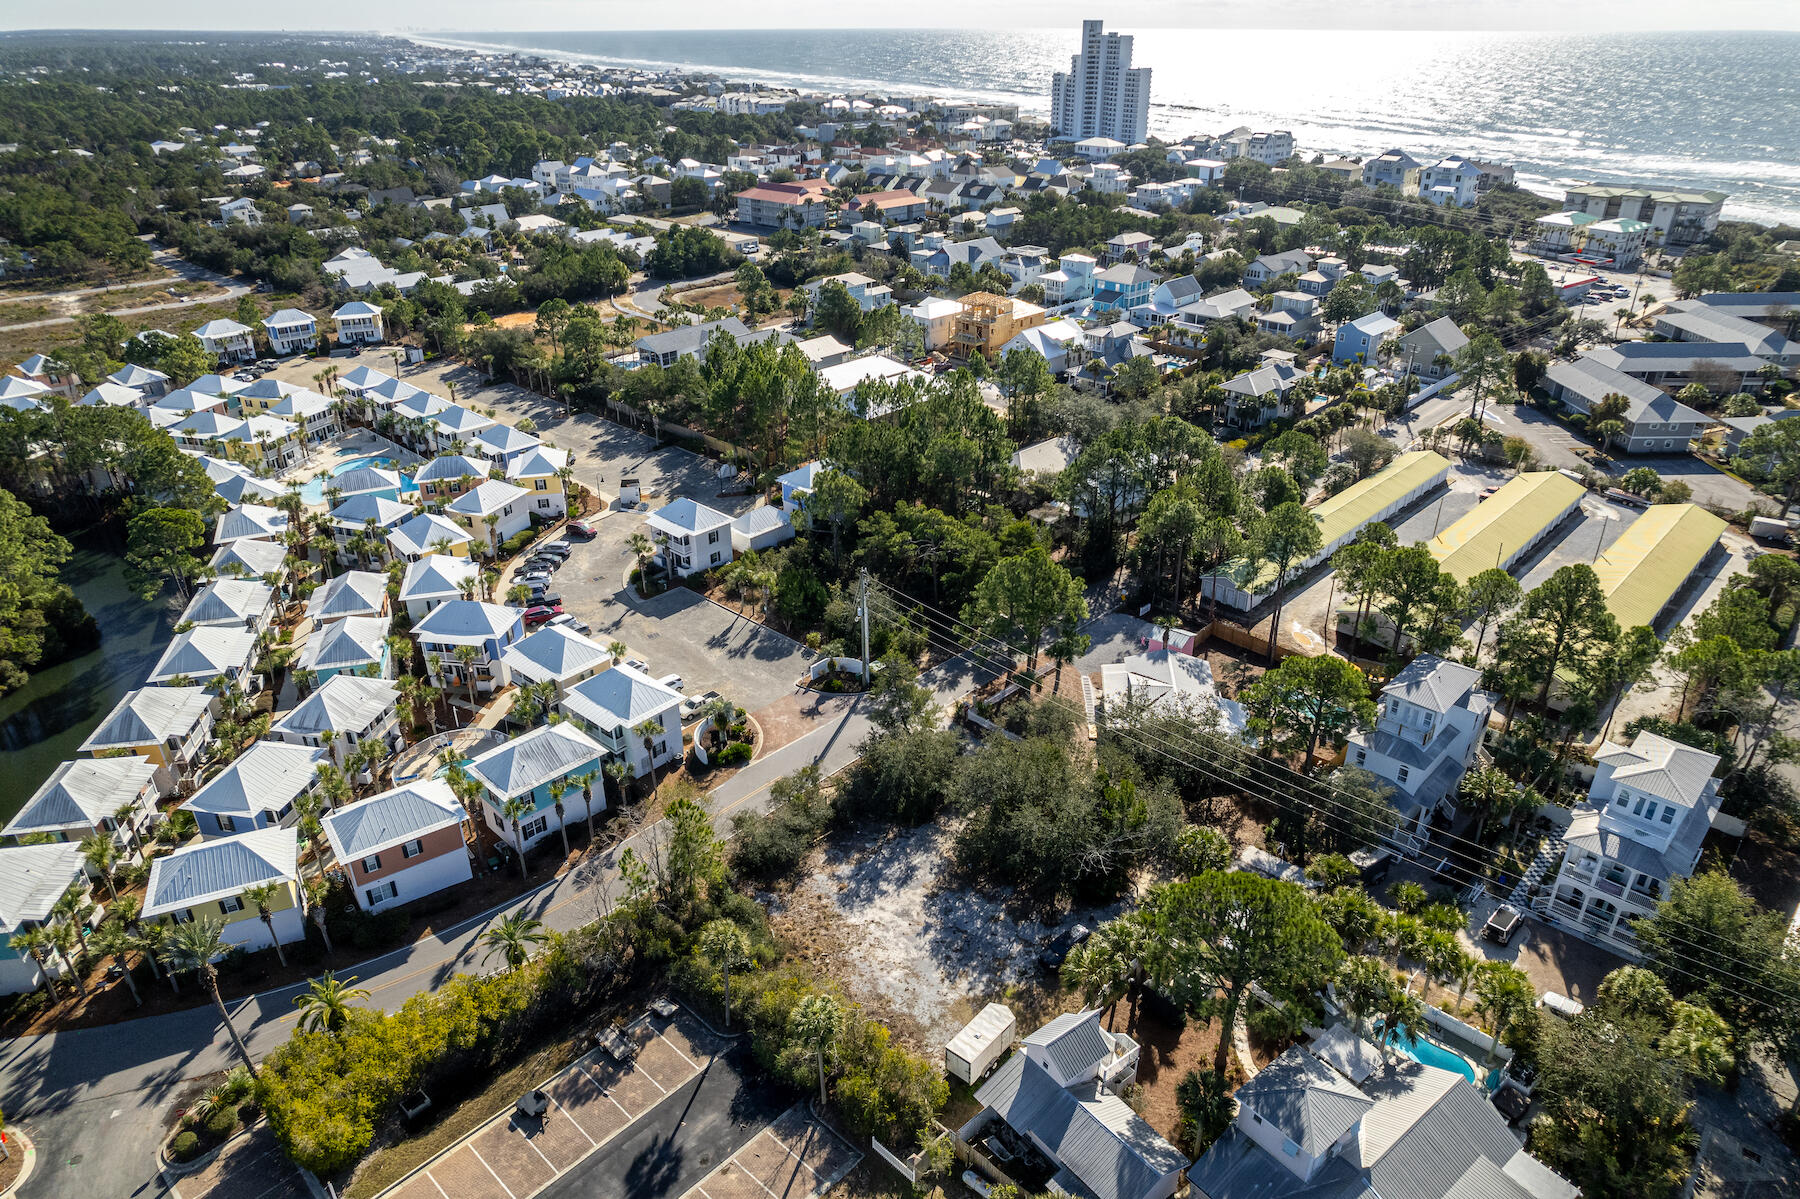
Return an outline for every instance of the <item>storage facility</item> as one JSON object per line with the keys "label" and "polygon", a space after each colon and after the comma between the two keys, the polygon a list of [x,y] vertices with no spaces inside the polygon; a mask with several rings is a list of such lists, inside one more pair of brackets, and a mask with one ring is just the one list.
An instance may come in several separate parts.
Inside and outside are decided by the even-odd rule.
{"label": "storage facility", "polygon": [[1462,585],[1481,572],[1496,567],[1509,570],[1577,509],[1586,489],[1578,482],[1555,470],[1520,474],[1433,539],[1427,546],[1442,568]]}
{"label": "storage facility", "polygon": [[1011,1049],[1016,1033],[1016,1018],[1009,1008],[1002,1004],[990,1003],[950,1040],[945,1050],[945,1072],[950,1077],[972,1085],[979,1080]]}
{"label": "storage facility", "polygon": [[1714,551],[1727,522],[1694,504],[1655,504],[1630,525],[1594,565],[1608,607],[1622,630],[1644,625],[1654,627],[1691,577]]}
{"label": "storage facility", "polygon": [[[1320,528],[1321,549],[1290,570],[1291,579],[1326,559],[1351,540],[1368,524],[1385,519],[1408,507],[1446,481],[1451,463],[1433,451],[1418,451],[1400,455],[1384,469],[1322,501],[1311,511]],[[1252,564],[1237,558],[1207,582],[1219,603],[1247,612],[1273,594],[1275,580],[1272,566],[1257,563],[1255,575],[1246,579]]]}

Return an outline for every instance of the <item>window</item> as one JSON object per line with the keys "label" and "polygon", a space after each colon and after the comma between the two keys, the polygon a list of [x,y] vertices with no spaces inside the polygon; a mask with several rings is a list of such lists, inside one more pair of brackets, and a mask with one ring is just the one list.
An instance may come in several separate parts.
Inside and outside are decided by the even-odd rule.
{"label": "window", "polygon": [[390,899],[396,898],[398,892],[397,883],[391,880],[364,892],[369,905],[373,906]]}
{"label": "window", "polygon": [[1356,764],[1360,766],[1364,765],[1366,761],[1366,750],[1359,748],[1356,752]]}
{"label": "window", "polygon": [[721,555],[719,551],[712,551],[710,558],[710,564],[715,565],[719,563],[721,559]]}
{"label": "window", "polygon": [[[1645,797],[1639,796],[1632,808],[1632,815],[1637,816],[1644,815]],[[1654,805],[1652,805],[1652,812],[1654,809]]]}
{"label": "window", "polygon": [[233,914],[244,910],[244,904],[240,898],[233,896],[228,896],[219,901],[221,912],[225,914]]}
{"label": "window", "polygon": [[381,867],[381,860],[379,854],[373,854],[363,858],[361,862],[361,868],[366,872],[373,872],[378,871]]}
{"label": "window", "polygon": [[1615,806],[1627,806],[1631,797],[1629,792],[1622,788],[1615,794]]}
{"label": "window", "polygon": [[1299,1147],[1291,1138],[1284,1138],[1283,1143],[1283,1151],[1286,1156],[1298,1156],[1299,1152]]}
{"label": "window", "polygon": [[551,501],[547,498],[539,498],[537,502],[537,507],[540,509],[548,509],[552,507]]}
{"label": "window", "polygon": [[192,923],[195,918],[191,908],[183,908],[170,913],[172,922],[178,925]]}
{"label": "window", "polygon": [[1666,803],[1661,810],[1660,823],[1667,825],[1672,824],[1675,812],[1674,806]]}
{"label": "window", "polygon": [[548,485],[547,480],[543,479],[534,480],[534,490],[540,491],[544,491],[548,490]]}
{"label": "window", "polygon": [[533,820],[523,823],[521,827],[522,836],[527,839],[537,836],[547,831],[547,816],[539,816]]}
{"label": "window", "polygon": [[1398,769],[1397,781],[1403,784],[1407,781],[1409,774],[1409,767],[1402,765]]}
{"label": "window", "polygon": [[403,859],[410,859],[422,855],[423,851],[422,840],[415,839],[402,844],[402,851]]}

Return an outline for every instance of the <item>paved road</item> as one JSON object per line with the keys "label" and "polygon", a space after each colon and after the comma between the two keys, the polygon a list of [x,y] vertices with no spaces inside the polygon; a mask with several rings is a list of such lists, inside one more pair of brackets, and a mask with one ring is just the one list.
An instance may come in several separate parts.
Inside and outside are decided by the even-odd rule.
{"label": "paved road", "polygon": [[[134,1195],[151,1175],[150,1154],[165,1112],[181,1080],[231,1066],[229,1050],[212,1008],[198,1008],[121,1024],[11,1040],[0,1052],[0,1093],[6,1096],[8,1114],[42,1144],[83,1156],[78,1163],[46,1153],[28,1188],[28,1199],[90,1199],[95,1195]],[[457,973],[488,968],[478,941],[495,912],[370,961],[332,963],[340,975],[355,973],[374,1005],[392,1011],[413,994],[432,989]],[[710,794],[716,827],[725,832],[737,810],[763,811],[771,782],[815,761],[829,774],[851,764],[870,727],[859,700],[808,734],[751,765]],[[616,860],[624,846],[642,847],[647,829],[505,907],[505,912],[521,907],[556,930],[572,929],[596,919],[619,889]],[[294,986],[252,996],[234,1004],[233,1017],[255,1057],[275,1050],[292,1032]],[[971,687],[976,677],[968,666],[952,662],[926,676],[944,707]]]}

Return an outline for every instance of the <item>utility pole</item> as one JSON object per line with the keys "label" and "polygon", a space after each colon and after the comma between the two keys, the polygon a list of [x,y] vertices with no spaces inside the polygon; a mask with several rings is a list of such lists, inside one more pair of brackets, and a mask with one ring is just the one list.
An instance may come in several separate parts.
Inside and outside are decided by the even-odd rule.
{"label": "utility pole", "polygon": [[866,691],[871,684],[869,613],[869,577],[867,568],[859,569],[859,600],[861,631],[861,650],[863,683]]}

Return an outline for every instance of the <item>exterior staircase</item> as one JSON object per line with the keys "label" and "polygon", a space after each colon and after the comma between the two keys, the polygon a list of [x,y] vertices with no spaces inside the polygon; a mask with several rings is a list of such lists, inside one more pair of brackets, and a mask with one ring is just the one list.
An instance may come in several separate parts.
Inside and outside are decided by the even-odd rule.
{"label": "exterior staircase", "polygon": [[[1528,895],[1531,887],[1542,883],[1564,848],[1564,838],[1558,831],[1547,834],[1538,852],[1510,896],[1510,903],[1521,911],[1529,909]],[[1546,895],[1540,893],[1541,910],[1547,908],[1549,900]]]}

